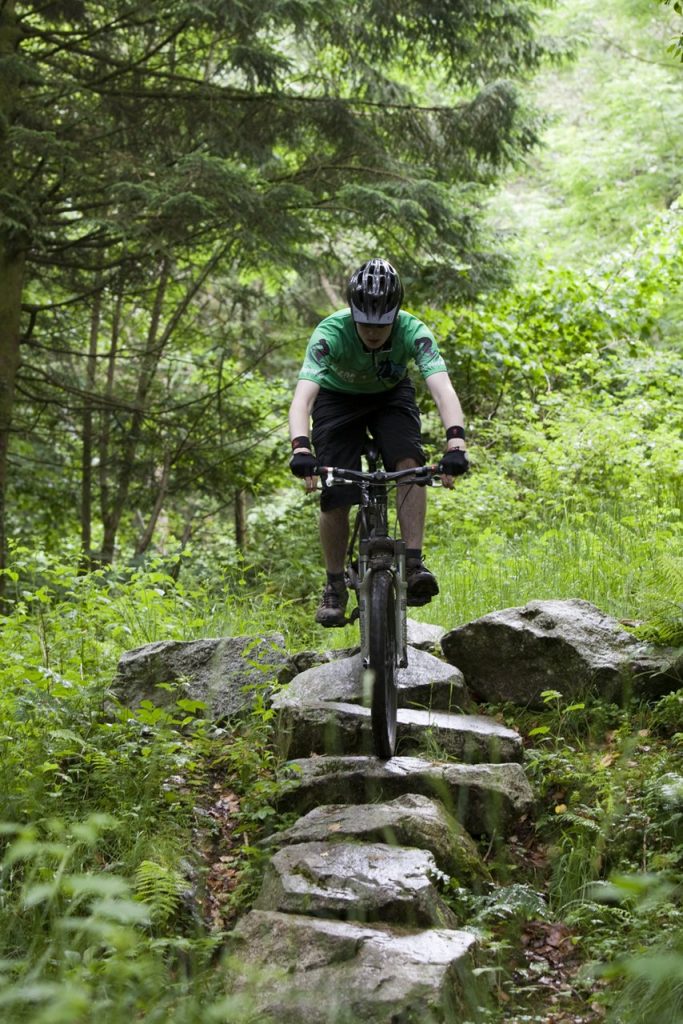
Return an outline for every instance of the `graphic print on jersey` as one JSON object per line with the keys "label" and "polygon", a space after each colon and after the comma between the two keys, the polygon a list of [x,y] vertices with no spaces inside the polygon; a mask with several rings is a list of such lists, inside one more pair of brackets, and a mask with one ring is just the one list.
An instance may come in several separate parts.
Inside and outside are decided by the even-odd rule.
{"label": "graphic print on jersey", "polygon": [[439,353],[432,339],[428,337],[422,337],[415,342],[416,354],[416,358],[421,357],[426,360],[438,357]]}
{"label": "graphic print on jersey", "polygon": [[312,346],[310,352],[310,356],[318,365],[323,366],[326,360],[330,355],[330,348],[328,342],[324,339],[318,339]]}

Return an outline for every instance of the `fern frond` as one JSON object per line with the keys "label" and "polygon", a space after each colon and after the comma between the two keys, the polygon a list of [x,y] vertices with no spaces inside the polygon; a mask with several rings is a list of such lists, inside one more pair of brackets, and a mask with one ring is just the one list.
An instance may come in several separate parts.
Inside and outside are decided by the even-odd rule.
{"label": "fern frond", "polygon": [[602,827],[593,819],[573,812],[568,810],[562,816],[563,823],[566,822],[576,826],[583,831],[598,834],[602,832]]}
{"label": "fern frond", "polygon": [[148,905],[153,922],[157,924],[166,922],[176,911],[180,903],[186,884],[181,874],[173,869],[149,860],[144,860],[138,866],[135,873],[134,888],[136,898]]}
{"label": "fern frond", "polygon": [[647,621],[635,632],[644,639],[657,643],[673,646],[683,645],[683,556],[670,554],[659,558],[653,565],[647,579],[646,599],[651,609]]}

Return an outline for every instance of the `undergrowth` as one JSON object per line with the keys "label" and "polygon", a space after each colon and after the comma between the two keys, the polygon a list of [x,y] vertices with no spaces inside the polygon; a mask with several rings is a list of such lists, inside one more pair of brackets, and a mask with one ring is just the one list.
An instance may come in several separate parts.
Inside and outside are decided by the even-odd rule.
{"label": "undergrowth", "polygon": [[483,893],[457,891],[449,897],[464,926],[469,921],[481,930],[500,1003],[490,1019],[541,1024],[548,1020],[608,1021],[612,1024],[650,1024],[680,1020],[683,991],[683,777],[680,766],[683,737],[683,690],[653,701],[631,700],[619,706],[595,697],[571,704],[554,690],[545,695],[545,709],[526,710],[511,706],[487,708],[521,731],[526,740],[526,769],[538,798],[534,823],[488,851],[488,865],[496,883]]}
{"label": "undergrowth", "polygon": [[182,635],[201,610],[186,589],[161,572],[137,573],[123,582],[96,572],[87,577],[55,558],[31,558],[21,550],[8,571],[14,587],[14,610],[4,617],[0,645],[0,1017],[21,1024],[92,1024],[103,1015],[116,1024],[140,1018],[158,1022],[223,1021],[226,1013],[251,1013],[251,996],[229,997],[219,958],[227,929],[253,897],[262,859],[256,843],[273,813],[278,790],[269,711],[256,693],[253,714],[222,725],[207,720],[203,704],[178,697],[163,708],[145,700],[136,710],[120,705],[110,689],[118,655],[129,646]]}

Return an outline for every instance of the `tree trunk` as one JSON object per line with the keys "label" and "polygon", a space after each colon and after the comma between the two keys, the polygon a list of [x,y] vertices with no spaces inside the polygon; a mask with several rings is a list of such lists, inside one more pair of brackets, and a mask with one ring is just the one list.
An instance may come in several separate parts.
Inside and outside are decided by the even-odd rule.
{"label": "tree trunk", "polygon": [[93,437],[93,401],[97,375],[97,358],[102,300],[101,292],[97,291],[92,310],[87,367],[86,390],[83,413],[82,444],[81,505],[81,558],[84,569],[90,568],[92,560],[92,490],[94,442]]}
{"label": "tree trunk", "polygon": [[[9,227],[0,233],[0,569],[6,565],[6,497],[8,478],[8,454],[14,402],[16,376],[19,364],[21,301],[24,277],[26,239],[21,237],[25,232],[8,217]],[[4,0],[0,5],[0,186],[5,194],[4,203],[9,200],[9,214],[11,210],[13,187],[13,162],[8,136],[8,128],[14,120],[19,83],[10,58],[18,48],[19,40],[14,0]],[[0,595],[4,588],[4,576],[0,576]]]}
{"label": "tree trunk", "polygon": [[103,528],[107,521],[110,507],[110,480],[112,453],[112,445],[111,441],[114,399],[114,388],[118,356],[119,338],[121,328],[123,301],[123,286],[121,285],[116,296],[112,320],[111,339],[106,364],[106,381],[104,399],[100,419],[99,442],[99,465],[98,469],[100,516]]}
{"label": "tree trunk", "polygon": [[114,496],[105,514],[101,557],[104,564],[111,564],[114,559],[116,538],[128,497],[131,481],[133,477],[135,459],[147,409],[148,395],[165,343],[158,340],[163,307],[170,275],[169,261],[165,259],[161,267],[147,337],[145,351],[142,358],[132,416],[124,441],[121,461]]}
{"label": "tree trunk", "polygon": [[146,525],[141,532],[135,547],[135,557],[139,557],[146,552],[150,545],[167,495],[172,460],[170,451],[166,451],[157,489],[157,494],[153,507]]}
{"label": "tree trunk", "polygon": [[[8,455],[15,391],[15,382],[20,359],[19,350],[21,302],[25,261],[23,252],[13,251],[0,240],[0,569],[6,566],[6,494],[8,479]],[[0,576],[0,594],[4,579]]]}
{"label": "tree trunk", "polygon": [[[117,535],[128,497],[135,470],[135,459],[138,452],[144,421],[148,413],[149,396],[161,359],[177,328],[198,292],[231,246],[222,242],[205,263],[194,280],[188,283],[182,296],[176,303],[162,330],[162,324],[167,288],[171,278],[171,260],[164,258],[159,269],[154,306],[151,315],[145,347],[141,360],[133,412],[123,440],[117,476],[112,486],[103,482],[107,472],[102,468],[101,488],[103,493],[112,496],[107,500],[102,500],[103,539],[101,557],[103,565],[113,562]],[[108,394],[113,392],[114,361],[110,365],[110,379],[108,383]]]}
{"label": "tree trunk", "polygon": [[185,519],[183,532],[180,541],[179,550],[176,552],[177,556],[176,560],[169,571],[169,575],[176,581],[179,579],[182,563],[182,556],[193,534],[194,514],[193,510],[188,510]]}
{"label": "tree trunk", "polygon": [[234,507],[235,540],[238,548],[241,552],[245,552],[248,542],[248,527],[247,522],[248,500],[248,492],[242,488],[235,492]]}

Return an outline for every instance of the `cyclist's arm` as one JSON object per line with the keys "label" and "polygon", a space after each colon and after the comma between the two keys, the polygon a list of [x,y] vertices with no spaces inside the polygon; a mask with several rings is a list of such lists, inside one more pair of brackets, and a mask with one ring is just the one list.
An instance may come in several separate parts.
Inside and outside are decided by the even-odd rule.
{"label": "cyclist's arm", "polygon": [[[289,414],[290,437],[292,445],[293,462],[304,460],[304,466],[299,467],[299,472],[290,461],[290,466],[295,475],[300,476],[302,472],[310,472],[314,467],[309,436],[310,417],[314,401],[320,389],[319,384],[307,379],[299,379],[290,407]],[[306,490],[310,492],[316,490],[318,481],[314,475],[306,475],[304,479]]]}
{"label": "cyclist's arm", "polygon": [[319,384],[307,379],[300,379],[297,384],[290,407],[289,416],[290,439],[293,440],[298,437],[309,437],[310,423],[310,417],[313,405],[320,389]]}
{"label": "cyclist's arm", "polygon": [[[445,430],[452,426],[463,427],[464,419],[460,402],[447,372],[438,372],[428,376],[425,382],[434,400]],[[448,449],[459,448],[465,450],[466,446],[464,439],[458,438],[451,438],[447,444]]]}
{"label": "cyclist's arm", "polygon": [[[426,384],[436,404],[445,432],[451,427],[458,427],[463,428],[464,420],[461,404],[450,380],[448,373],[439,371],[426,377]],[[466,452],[466,445],[464,437],[447,437],[446,446],[447,452],[456,449]],[[441,478],[443,485],[450,489],[454,484],[454,477],[444,474]],[[459,432],[464,433],[464,429]]]}

